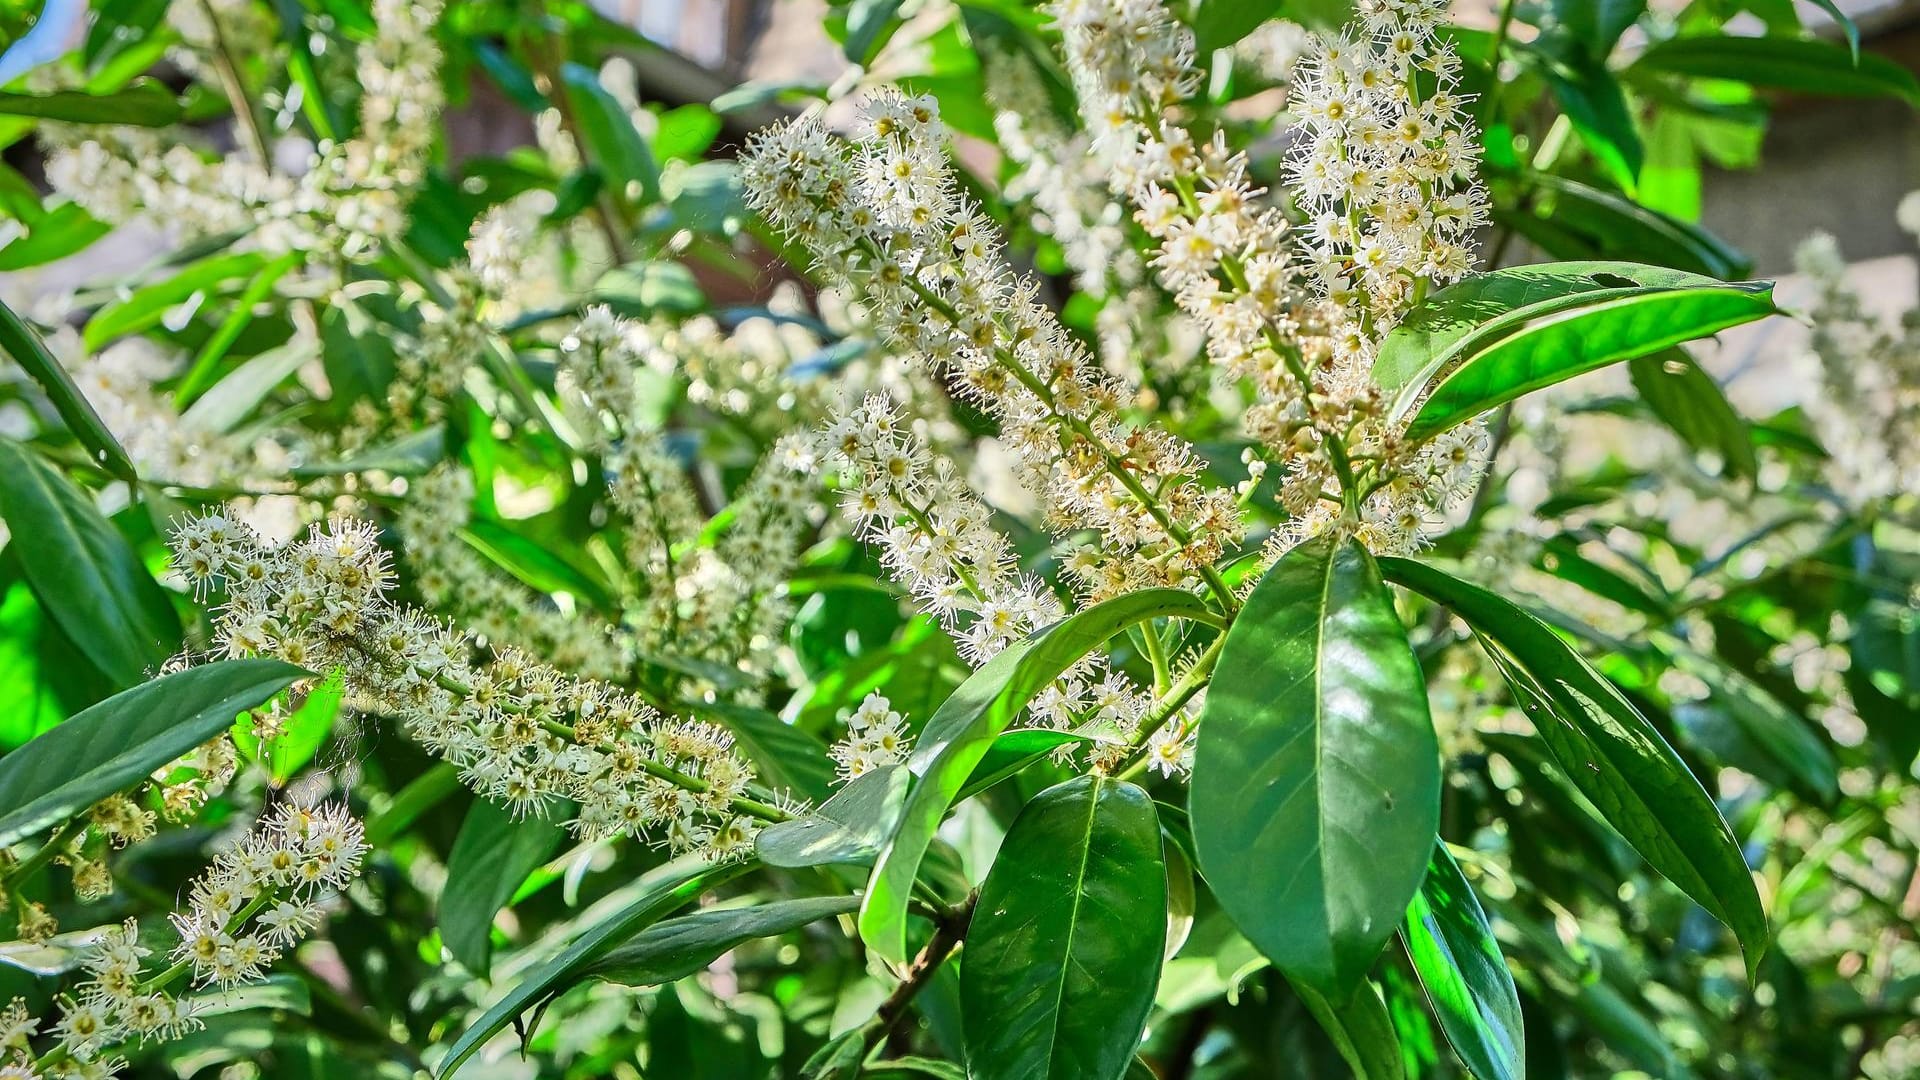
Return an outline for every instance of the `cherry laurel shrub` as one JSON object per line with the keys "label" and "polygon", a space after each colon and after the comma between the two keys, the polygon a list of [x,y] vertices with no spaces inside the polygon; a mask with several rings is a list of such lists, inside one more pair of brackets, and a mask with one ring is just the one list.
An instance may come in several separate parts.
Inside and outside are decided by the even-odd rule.
{"label": "cherry laurel shrub", "polygon": [[[1865,312],[1831,238],[1809,239],[1803,409],[1750,419],[1686,348],[1780,311],[1737,250],[1698,226],[1702,163],[1753,168],[1773,90],[1920,98],[1905,70],[1768,9],[1765,37],[1726,32],[1737,5],[1501,4],[1492,23],[1455,24],[1439,0],[1169,5],[1159,0],[833,4],[824,27],[848,66],[829,89],[749,84],[710,102],[656,103],[659,49],[586,5],[522,0],[107,0],[0,12],[1,229],[0,868],[0,1076],[1133,1077],[1909,1076],[1918,1068],[1920,546],[1913,531],[1920,346]],[[456,136],[511,113],[515,146],[487,156]]]}

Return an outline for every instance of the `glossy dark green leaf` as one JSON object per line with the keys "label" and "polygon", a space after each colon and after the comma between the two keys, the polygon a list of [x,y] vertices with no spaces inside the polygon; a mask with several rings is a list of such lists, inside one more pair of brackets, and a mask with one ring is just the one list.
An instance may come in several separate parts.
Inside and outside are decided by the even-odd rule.
{"label": "glossy dark green leaf", "polygon": [[1757,469],[1753,440],[1748,425],[1727,399],[1717,382],[1678,347],[1635,359],[1628,365],[1632,382],[1646,405],[1692,449],[1717,455],[1728,475],[1751,478]]}
{"label": "glossy dark green leaf", "polygon": [[1363,983],[1342,1003],[1336,1004],[1304,984],[1293,981],[1294,990],[1325,1032],[1357,1080],[1405,1080],[1406,1074],[1397,1036],[1389,1013],[1378,989],[1370,983]]}
{"label": "glossy dark green leaf", "polygon": [[851,895],[778,900],[749,906],[699,912],[657,923],[582,971],[583,975],[633,986],[649,986],[668,983],[702,971],[727,952],[748,941],[781,935],[821,920],[856,912],[860,897]]}
{"label": "glossy dark green leaf", "polygon": [[1512,210],[1495,207],[1496,224],[1511,227],[1555,258],[1583,260],[1608,259],[1650,264],[1727,280],[1742,277],[1751,272],[1751,261],[1745,254],[1700,227],[1665,214],[1618,193],[1558,176],[1537,174],[1528,177],[1534,192],[1526,209]]}
{"label": "glossy dark green leaf", "polygon": [[942,819],[991,745],[1026,705],[1079,659],[1131,625],[1155,618],[1213,618],[1203,602],[1191,593],[1170,589],[1154,589],[1128,594],[1081,611],[1005,649],[967,679],[933,714],[919,738],[909,765],[920,778],[911,789],[898,828],[875,862],[859,922],[862,939],[882,956],[897,963],[906,963],[907,902],[921,863]]}
{"label": "glossy dark green leaf", "polygon": [[60,363],[54,359],[39,336],[7,305],[0,303],[0,351],[20,365],[48,396],[56,411],[71,433],[88,451],[93,463],[120,479],[133,480],[137,475],[130,459]]}
{"label": "glossy dark green leaf", "polygon": [[1071,744],[1085,744],[1093,741],[1086,736],[1047,728],[1027,728],[1002,732],[994,741],[968,778],[961,791],[960,799],[987,789]]}
{"label": "glossy dark green leaf", "polygon": [[1637,264],[1588,262],[1508,268],[1473,277],[1437,293],[1386,338],[1374,371],[1380,384],[1395,392],[1392,417],[1408,417],[1407,438],[1426,439],[1500,404],[1596,368],[1648,354],[1774,313],[1770,284],[1729,284],[1682,272]]}
{"label": "glossy dark green leaf", "polygon": [[117,124],[146,127],[164,127],[180,122],[185,114],[180,101],[161,81],[142,78],[114,92],[97,94],[76,90],[55,91],[42,94],[0,93],[0,115],[20,116],[82,124]]}
{"label": "glossy dark green leaf", "polygon": [[1148,794],[1129,783],[1088,775],[1052,787],[1032,799],[1016,818],[981,889],[968,932],[960,980],[963,1027],[970,1076],[978,1080],[1116,1080],[1127,1070],[1155,996],[1166,928],[1167,892],[1158,818]]}
{"label": "glossy dark green leaf", "polygon": [[848,782],[843,789],[809,813],[760,829],[755,836],[755,853],[770,866],[796,868],[837,863],[868,863],[880,851],[897,825],[913,775],[904,765],[892,765],[868,772]]}
{"label": "glossy dark green leaf", "polygon": [[1401,936],[1412,964],[1447,1040],[1476,1080],[1522,1080],[1525,1075],[1525,1033],[1517,992],[1489,923],[1463,874],[1443,845],[1436,845],[1426,879],[1409,908]]}
{"label": "glossy dark green leaf", "polygon": [[662,866],[648,875],[652,880],[640,898],[617,914],[593,925],[549,959],[523,976],[511,989],[459,1035],[437,1065],[435,1075],[443,1078],[451,1075],[485,1043],[539,1003],[579,982],[584,969],[642,930],[653,925],[706,890],[751,871],[757,864],[748,860],[714,866],[692,857]]}
{"label": "glossy dark green leaf", "polygon": [[1359,985],[1421,884],[1438,824],[1440,781],[1437,746],[1420,669],[1374,561],[1357,543],[1324,538],[1296,546],[1265,572],[1230,628],[1201,716],[1189,802],[1200,872],[1234,923],[1290,980],[1341,1001]]}
{"label": "glossy dark green leaf", "polygon": [[1630,71],[1742,82],[1753,86],[1830,96],[1896,97],[1920,105],[1920,82],[1909,70],[1884,57],[1862,52],[1856,59],[1849,48],[1818,40],[1773,36],[1759,37],[1716,35],[1675,38],[1652,44],[1635,59]]}
{"label": "glossy dark green leaf", "polygon": [[44,609],[91,661],[120,687],[131,687],[174,652],[182,640],[175,609],[126,540],[96,508],[92,498],[23,445],[0,438],[0,517],[16,539],[23,572]]}
{"label": "glossy dark green leaf", "polygon": [[1381,565],[1388,578],[1452,610],[1477,632],[1540,736],[1563,767],[1562,771],[1648,863],[1736,933],[1751,965],[1756,963],[1770,940],[1767,919],[1738,842],[1714,802],[1658,732],[1621,693],[1540,620],[1503,598],[1410,559],[1385,559]]}
{"label": "glossy dark green leaf", "polygon": [[1546,81],[1562,111],[1597,162],[1622,189],[1630,192],[1636,189],[1645,154],[1634,117],[1619,82],[1600,60],[1583,58],[1576,62],[1550,62],[1542,65]]}
{"label": "glossy dark green leaf", "polygon": [[276,660],[246,659],[215,662],[163,677],[121,693],[79,713],[0,760],[0,849],[59,825],[105,797],[145,781],[151,773],[228,729],[241,711],[260,706],[307,673]]}
{"label": "glossy dark green leaf", "polygon": [[492,947],[491,935],[494,919],[532,873],[548,861],[566,838],[562,826],[540,817],[517,817],[508,809],[486,799],[477,799],[466,815],[447,858],[446,880],[441,890],[438,923],[443,943],[456,960],[478,977],[485,978],[489,972]]}

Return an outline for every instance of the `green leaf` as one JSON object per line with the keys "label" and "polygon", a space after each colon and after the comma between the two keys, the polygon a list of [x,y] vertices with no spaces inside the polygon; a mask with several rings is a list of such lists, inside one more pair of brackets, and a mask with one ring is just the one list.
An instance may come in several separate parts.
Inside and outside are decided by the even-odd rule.
{"label": "green leaf", "polygon": [[0,115],[22,116],[80,124],[117,124],[148,127],[163,127],[178,123],[184,118],[184,110],[175,94],[156,79],[141,78],[113,93],[97,94],[74,90],[38,94],[0,93]]}
{"label": "green leaf", "polygon": [[261,705],[307,673],[277,660],[247,659],[211,663],[151,681],[88,708],[0,760],[0,849],[63,823],[105,797],[145,781],[151,773],[228,729],[239,712]]}
{"label": "green leaf", "polygon": [[640,261],[609,270],[599,278],[594,287],[595,298],[606,303],[620,313],[637,317],[647,317],[662,311],[686,314],[698,312],[705,307],[705,297],[691,271],[681,263],[662,261]]}
{"label": "green leaf", "polygon": [[111,226],[94,218],[79,205],[71,202],[60,202],[44,210],[17,216],[25,232],[0,249],[0,272],[18,271],[64,258],[86,248],[112,231]]}
{"label": "green leaf", "polygon": [[489,972],[492,947],[491,934],[495,916],[511,901],[522,884],[558,850],[566,831],[553,822],[534,817],[522,818],[488,799],[477,799],[468,811],[447,857],[446,878],[440,894],[438,923],[443,943],[456,960],[478,977],[485,978]]}
{"label": "green leaf", "polygon": [[863,66],[870,65],[901,25],[899,14],[903,0],[852,0],[846,6],[843,52],[847,59]]}
{"label": "green leaf", "polygon": [[1757,37],[1717,35],[1675,38],[1653,44],[1637,57],[1628,72],[1636,74],[1652,73],[1734,81],[1760,87],[1827,96],[1895,97],[1920,106],[1920,82],[1912,72],[1887,58],[1864,52],[1856,58],[1849,48],[1817,40],[1771,36]]}
{"label": "green leaf", "polygon": [[1292,982],[1294,990],[1328,1036],[1343,1059],[1353,1071],[1356,1080],[1405,1080],[1406,1075],[1397,1035],[1380,992],[1370,983],[1363,983],[1343,1004],[1336,1004],[1297,980]]}
{"label": "green leaf", "polygon": [[1542,64],[1547,83],[1564,114],[1598,163],[1624,191],[1635,191],[1645,155],[1635,121],[1619,82],[1600,60],[1582,58],[1575,60],[1549,61]]}
{"label": "green leaf", "polygon": [[83,341],[89,349],[95,350],[124,335],[141,332],[161,323],[170,311],[219,289],[228,283],[251,277],[259,272],[268,260],[257,251],[216,255],[199,260],[167,279],[142,286],[124,297],[100,308],[86,323],[82,332]]}
{"label": "green leaf", "polygon": [[1067,745],[1093,742],[1088,736],[1046,728],[1028,728],[1002,732],[994,741],[968,778],[958,798],[963,799],[993,786]]}
{"label": "green leaf", "polygon": [[1835,0],[1809,0],[1814,4],[1829,14],[1842,29],[1847,41],[1850,55],[1857,66],[1861,58],[1860,43],[1860,32],[1857,24],[1839,5]]}
{"label": "green leaf", "polygon": [[844,788],[813,811],[789,821],[769,825],[755,833],[755,851],[762,861],[774,867],[799,868],[836,863],[868,863],[879,852],[897,826],[913,775],[903,764],[874,769],[848,782]]}
{"label": "green leaf", "polygon": [[704,970],[725,953],[750,940],[778,936],[826,918],[851,914],[858,909],[860,898],[852,895],[816,897],[775,901],[742,908],[698,912],[654,925],[583,970],[582,975],[633,986],[650,986],[669,983]]}
{"label": "green leaf", "polygon": [[1476,1080],[1522,1080],[1525,1075],[1525,1033],[1517,992],[1486,916],[1445,845],[1436,844],[1426,879],[1409,908],[1401,936],[1414,969],[1448,1041]]}
{"label": "green leaf", "polygon": [[723,128],[723,120],[704,103],[691,103],[665,111],[659,115],[652,146],[658,158],[665,160],[676,159],[697,164]]}
{"label": "green leaf", "polygon": [[647,143],[620,102],[600,84],[598,71],[578,63],[567,62],[561,70],[561,88],[581,129],[593,162],[608,176],[613,193],[622,201],[647,203],[656,199],[659,191],[658,169]]}
{"label": "green leaf", "polygon": [[1391,414],[1396,419],[1412,415],[1405,436],[1413,442],[1429,438],[1500,404],[1599,367],[1645,355],[1774,313],[1771,284],[1728,284],[1684,272],[1636,264],[1588,262],[1508,268],[1473,277],[1438,292],[1387,336],[1373,370],[1382,387],[1396,391]]}
{"label": "green leaf", "polygon": [[576,983],[586,968],[638,932],[653,924],[705,891],[750,871],[756,864],[746,861],[712,866],[696,855],[669,863],[651,872],[649,886],[639,899],[615,915],[592,926],[546,962],[533,969],[461,1033],[438,1064],[435,1076],[450,1077],[474,1052],[536,1004]]}
{"label": "green leaf", "polygon": [[1155,996],[1166,928],[1167,892],[1158,818],[1148,794],[1132,784],[1087,774],[1048,789],[1029,802],[1015,820],[982,887],[968,932],[959,986],[969,1075],[977,1080],[1118,1079],[1129,1066]]}
{"label": "green leaf", "polygon": [[567,593],[600,610],[611,610],[614,605],[610,587],[589,575],[553,549],[497,521],[476,517],[460,530],[460,537],[482,555],[534,590],[544,593]]}
{"label": "green leaf", "polygon": [[1440,779],[1437,746],[1420,669],[1373,559],[1356,542],[1324,538],[1296,546],[1266,571],[1230,628],[1201,716],[1189,799],[1195,846],[1201,873],[1236,926],[1291,980],[1334,1000],[1345,1000],[1361,982],[1421,883],[1438,826]]}
{"label": "green leaf", "polygon": [[1189,24],[1195,37],[1196,55],[1205,63],[1214,50],[1229,47],[1244,38],[1263,23],[1278,14],[1283,5],[1282,0],[1200,0],[1195,6]]}
{"label": "green leaf", "polygon": [[21,444],[0,438],[0,517],[14,536],[24,575],[44,609],[92,662],[120,687],[133,686],[171,654],[182,640],[175,608],[125,539],[97,509],[91,497]]}
{"label": "green leaf", "polygon": [[131,481],[138,475],[126,453],[63,368],[52,356],[39,336],[7,305],[0,303],[0,350],[17,363],[38,383],[71,433],[89,451],[92,462],[120,479]]}
{"label": "green leaf", "polygon": [[1768,923],[1739,844],[1712,799],[1644,715],[1545,624],[1510,601],[1418,562],[1386,558],[1381,565],[1388,578],[1445,606],[1473,627],[1563,772],[1649,864],[1734,932],[1745,949],[1749,967],[1757,963],[1769,941]]}
{"label": "green leaf", "polygon": [[1687,444],[1698,451],[1718,455],[1729,475],[1752,478],[1757,468],[1752,436],[1747,424],[1729,402],[1717,382],[1683,351],[1677,347],[1656,354],[1637,358],[1628,365],[1633,384],[1648,407]]}
{"label": "green leaf", "polygon": [[343,416],[354,402],[365,399],[382,406],[398,366],[394,332],[376,320],[360,305],[343,297],[335,299],[322,316],[322,361],[330,390],[330,405]]}
{"label": "green leaf", "polygon": [[1212,619],[1211,611],[1192,593],[1170,589],[1150,589],[1122,596],[1076,613],[1003,650],[969,677],[934,713],[920,736],[909,765],[920,778],[910,792],[898,828],[875,863],[859,922],[861,937],[880,955],[897,963],[906,963],[907,900],[922,861],[942,819],[993,742],[1027,704],[1083,656],[1132,624],[1160,617]]}
{"label": "green leaf", "polygon": [[1529,178],[1536,192],[1528,208],[1520,210],[1495,209],[1496,223],[1511,227],[1555,257],[1566,259],[1610,259],[1652,264],[1722,279],[1739,278],[1752,270],[1749,257],[1701,228],[1662,213],[1618,193],[1552,175],[1532,174]]}
{"label": "green leaf", "polygon": [[250,1010],[271,1010],[304,1016],[311,1015],[311,994],[307,983],[292,975],[272,974],[260,981],[228,990],[212,989],[187,995],[182,1001],[183,1006],[190,1005],[191,1015],[197,1018],[235,1013]]}
{"label": "green leaf", "polygon": [[236,429],[272,393],[319,353],[319,343],[302,336],[251,357],[199,397],[182,416],[182,423],[197,430],[223,434]]}
{"label": "green leaf", "polygon": [[314,756],[330,734],[340,712],[344,697],[343,669],[335,667],[321,684],[312,689],[291,716],[286,718],[279,733],[265,748],[264,761],[254,724],[243,720],[235,723],[231,733],[237,748],[249,759],[261,763],[266,769],[274,786],[285,786]]}

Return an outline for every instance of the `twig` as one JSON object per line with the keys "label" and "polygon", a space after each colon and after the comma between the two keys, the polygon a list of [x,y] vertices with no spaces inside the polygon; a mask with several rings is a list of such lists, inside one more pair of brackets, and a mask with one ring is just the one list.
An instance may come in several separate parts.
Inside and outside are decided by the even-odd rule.
{"label": "twig", "polygon": [[978,895],[975,890],[961,904],[937,915],[933,935],[909,967],[903,980],[880,1006],[865,1035],[865,1048],[869,1052],[887,1038],[905,1015],[918,993],[923,990],[965,936]]}

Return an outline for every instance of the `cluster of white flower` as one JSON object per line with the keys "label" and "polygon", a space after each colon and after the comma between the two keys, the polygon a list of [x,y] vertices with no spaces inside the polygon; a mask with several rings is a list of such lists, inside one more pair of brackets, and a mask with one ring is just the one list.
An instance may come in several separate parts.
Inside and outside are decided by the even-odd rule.
{"label": "cluster of white flower", "polygon": [[1487,222],[1486,196],[1474,179],[1480,143],[1459,92],[1460,58],[1438,32],[1448,6],[1440,0],[1386,0],[1363,6],[1363,22],[1353,34],[1318,39],[1299,64],[1291,104],[1303,121],[1288,173],[1308,222],[1308,249],[1320,293],[1337,305],[1354,329],[1336,332],[1336,344],[1350,333],[1368,342],[1396,321],[1401,311],[1430,287],[1455,281],[1473,268],[1473,232]]}
{"label": "cluster of white flower", "polygon": [[[1289,173],[1309,227],[1297,231],[1250,181],[1245,154],[1230,151],[1221,132],[1200,140],[1178,122],[1176,112],[1197,82],[1191,31],[1174,20],[1160,0],[1061,0],[1048,8],[1059,20],[1083,115],[1110,170],[1114,189],[1127,195],[1156,246],[1153,261],[1161,282],[1206,331],[1208,354],[1227,377],[1254,390],[1243,424],[1264,451],[1249,462],[1256,484],[1270,455],[1285,465],[1279,499],[1292,518],[1268,544],[1272,554],[1333,528],[1353,534],[1378,551],[1399,551],[1416,545],[1443,511],[1477,484],[1482,434],[1471,424],[1421,446],[1406,446],[1388,426],[1370,368],[1379,337],[1432,286],[1455,279],[1469,268],[1471,231],[1485,220],[1484,196],[1473,180],[1475,136],[1455,91],[1458,60],[1434,30],[1445,6],[1431,0],[1387,0],[1363,6],[1364,22],[1348,36],[1316,38],[1298,73],[1293,97],[1305,123]],[[1421,77],[1435,80],[1438,88],[1422,97]],[[1353,468],[1355,460],[1371,463],[1364,477]]]}
{"label": "cluster of white flower", "polygon": [[905,730],[905,717],[891,706],[889,699],[878,693],[870,693],[848,718],[846,736],[831,747],[830,753],[842,780],[851,780],[871,771],[900,763],[905,760],[910,750],[911,740]]}
{"label": "cluster of white flower", "polygon": [[368,712],[396,717],[423,746],[461,767],[464,780],[479,793],[526,813],[540,812],[565,799],[580,805],[571,828],[589,839],[625,834],[724,859],[747,849],[754,826],[749,816],[778,817],[780,812],[746,797],[753,771],[733,752],[729,733],[709,724],[666,719],[635,696],[603,683],[567,675],[511,647],[480,663],[478,641],[418,611],[395,607],[385,596],[393,573],[369,523],[349,520],[314,526],[305,537],[280,549],[269,548],[248,530],[216,512],[183,521],[173,536],[177,567],[200,591],[219,584],[227,591],[216,621],[216,641],[228,655],[270,655],[317,670],[340,669],[351,701]]}
{"label": "cluster of white flower", "polygon": [[[423,174],[443,103],[438,68],[442,57],[433,36],[442,0],[377,0],[372,15],[380,31],[357,51],[356,71],[363,90],[359,130],[350,138],[313,148],[299,177],[286,176],[257,154],[208,155],[196,149],[181,131],[41,125],[40,134],[50,150],[47,167],[48,184],[102,220],[117,224],[141,217],[181,237],[251,231],[251,242],[270,252],[358,259],[373,253],[380,241],[405,229],[405,202]],[[252,41],[255,5],[218,4],[187,17],[200,52],[218,47],[232,54],[237,42]],[[202,78],[211,78],[202,65],[193,66]]]}
{"label": "cluster of white flower", "polygon": [[[87,977],[72,993],[58,998],[60,1016],[50,1024],[31,1015],[24,1001],[16,998],[0,1015],[0,1077],[105,1080],[127,1067],[117,1050],[128,1045],[170,1040],[202,1026],[194,1011],[196,999],[176,996],[172,984],[189,975],[194,985],[228,991],[261,980],[275,960],[319,925],[326,897],[352,883],[367,848],[361,824],[339,805],[308,808],[284,806],[247,837],[225,852],[189,888],[187,909],[169,915],[177,942],[168,957],[172,966],[149,973],[150,949],[142,945],[135,920],[105,930],[81,961]],[[36,1057],[29,1041],[43,1029],[55,1042]]]}
{"label": "cluster of white flower", "polygon": [[824,277],[850,286],[868,303],[876,325],[893,347],[922,359],[999,418],[1004,442],[1018,455],[1020,480],[1045,506],[1049,527],[1064,537],[1089,528],[1100,536],[1085,560],[1099,565],[1091,595],[1106,596],[1144,585],[1198,581],[1241,533],[1233,494],[1200,483],[1202,463],[1187,443],[1158,428],[1130,426],[1120,415],[1134,392],[1099,367],[1038,298],[1035,282],[1014,275],[1002,257],[994,226],[958,189],[946,159],[945,137],[932,100],[883,91],[869,101],[860,140],[853,144],[831,137],[815,118],[803,117],[756,135],[741,162],[749,202],[811,251]]}
{"label": "cluster of white flower", "polygon": [[[992,524],[990,511],[967,487],[947,458],[932,454],[891,403],[876,394],[826,428],[821,454],[848,486],[842,506],[857,535],[881,547],[883,565],[954,638],[964,659],[975,666],[1066,615],[1063,605],[1042,579],[1023,573],[1006,537]],[[1038,726],[1075,730],[1104,739],[1123,740],[1133,735],[1152,702],[1124,677],[1110,670],[1101,656],[1089,654],[1030,704],[1031,717]],[[1085,559],[1079,569],[1098,572],[1099,560]]]}
{"label": "cluster of white flower", "polygon": [[1820,233],[1803,242],[1796,259],[1797,268],[1814,281],[1819,291],[1812,315],[1814,332],[1803,363],[1822,391],[1805,406],[1831,459],[1824,473],[1841,497],[1858,506],[1920,491],[1920,440],[1913,436],[1920,427],[1920,308],[1906,312],[1897,332],[1890,331],[1868,312],[1845,277],[1846,265],[1834,238]]}
{"label": "cluster of white flower", "polygon": [[1030,59],[993,49],[984,55],[988,101],[995,107],[994,128],[998,144],[1016,168],[1001,192],[1009,201],[1031,202],[1040,215],[1034,225],[1059,243],[1078,290],[1103,298],[1111,291],[1136,286],[1145,279],[1145,267],[1128,234],[1123,208],[1106,195],[1107,177],[1097,158],[1090,153],[1088,134],[1073,131],[1054,114],[1052,102]]}
{"label": "cluster of white flower", "polygon": [[[731,520],[711,544],[700,541],[709,524],[689,473],[690,463],[675,453],[667,433],[656,430],[643,417],[634,377],[645,369],[666,375],[676,362],[652,330],[595,305],[563,339],[560,384],[570,414],[604,456],[611,504],[626,524],[626,560],[643,588],[645,608],[637,622],[638,648],[642,658],[691,660],[718,665],[759,680],[771,672],[774,653],[792,610],[784,590],[785,577],[795,564],[815,511],[812,487],[786,463],[784,450],[771,452],[735,491],[728,507]],[[696,680],[695,691],[712,695],[722,689]]]}

